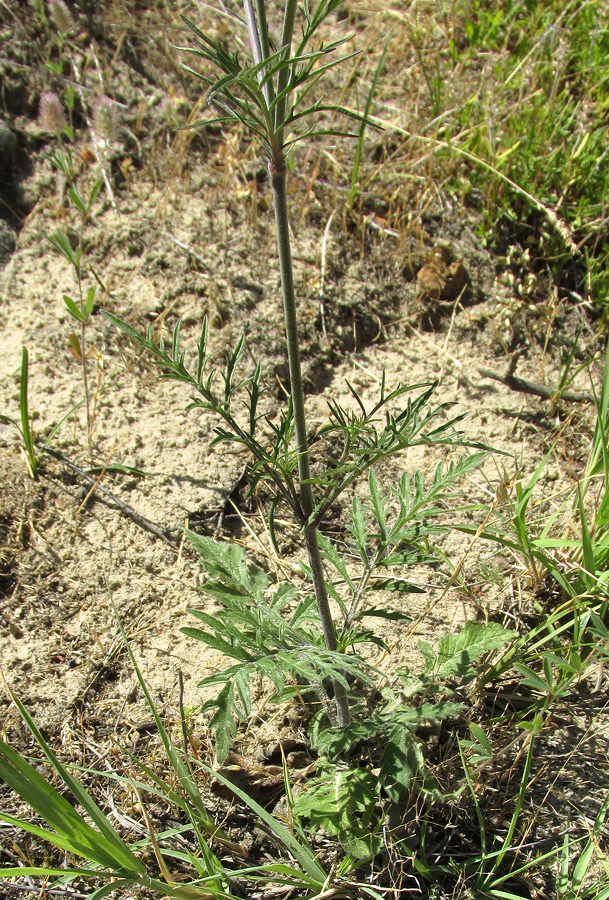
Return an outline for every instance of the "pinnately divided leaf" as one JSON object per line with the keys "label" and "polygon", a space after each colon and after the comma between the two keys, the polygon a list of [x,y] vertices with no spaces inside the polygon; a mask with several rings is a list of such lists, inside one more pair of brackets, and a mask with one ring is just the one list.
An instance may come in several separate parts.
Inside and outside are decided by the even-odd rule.
{"label": "pinnately divided leaf", "polygon": [[515,633],[504,628],[497,623],[492,622],[487,624],[469,621],[458,634],[444,635],[440,640],[437,656],[426,642],[420,642],[419,647],[426,660],[425,676],[433,672],[435,679],[442,679],[450,677],[467,678],[476,673],[475,665],[480,657],[485,653],[502,649],[511,640],[516,637]]}
{"label": "pinnately divided leaf", "polygon": [[337,837],[348,852],[356,858],[368,859],[377,852],[380,844],[379,838],[370,825],[377,799],[377,782],[372,773],[367,770],[326,763],[320,766],[319,774],[308,782],[305,790],[297,797],[293,810],[294,815],[308,819],[314,828],[322,828],[329,834]]}
{"label": "pinnately divided leaf", "polygon": [[204,709],[213,712],[210,724],[216,730],[217,758],[224,759],[235,736],[237,723],[250,714],[249,678],[256,675],[272,683],[276,697],[285,697],[312,690],[326,698],[325,683],[335,682],[348,691],[351,679],[371,685],[373,668],[356,654],[330,650],[325,647],[318,619],[314,613],[315,599],[311,594],[303,594],[292,584],[284,582],[271,587],[266,572],[248,560],[243,548],[187,532],[188,539],[200,555],[200,561],[209,578],[202,583],[202,591],[220,605],[220,610],[209,612],[192,608],[190,612],[204,627],[183,627],[182,632],[233,659],[235,664],[208,676],[199,683],[201,687],[220,686],[219,694],[205,703]]}

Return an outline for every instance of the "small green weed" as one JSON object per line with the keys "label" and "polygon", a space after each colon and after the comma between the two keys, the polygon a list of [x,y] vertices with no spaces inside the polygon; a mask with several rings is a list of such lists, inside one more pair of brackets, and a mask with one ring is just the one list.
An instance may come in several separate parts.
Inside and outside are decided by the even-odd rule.
{"label": "small green weed", "polygon": [[[89,459],[93,463],[93,447],[92,443],[96,412],[96,406],[103,373],[103,357],[93,345],[88,345],[87,330],[95,308],[97,283],[85,285],[85,262],[89,245],[85,239],[85,227],[93,211],[94,205],[104,181],[112,201],[113,197],[106,165],[107,149],[116,136],[118,118],[115,105],[105,96],[98,97],[93,104],[91,114],[91,132],[99,162],[98,171],[91,185],[84,192],[70,147],[74,136],[72,128],[66,121],[60,98],[52,91],[42,95],[38,120],[43,128],[53,134],[57,142],[57,149],[47,157],[61,177],[60,189],[63,203],[64,190],[67,205],[77,216],[76,234],[73,238],[63,227],[46,236],[53,247],[71,266],[76,284],[77,296],[63,293],[63,300],[70,316],[78,326],[79,332],[69,334],[70,351],[81,365],[86,409]],[[95,359],[96,387],[92,392],[89,383],[89,362]],[[50,10],[61,14],[63,5],[57,0]],[[71,94],[68,107],[72,117],[74,98]]]}
{"label": "small green weed", "polygon": [[37,451],[35,445],[35,436],[33,426],[33,420],[29,412],[28,388],[29,376],[29,358],[27,349],[23,346],[22,355],[20,377],[20,424],[15,420],[5,415],[0,415],[0,422],[13,425],[18,430],[22,440],[22,445],[29,474],[33,478],[37,477],[38,470],[42,451]]}
{"label": "small green weed", "polygon": [[[407,579],[394,576],[390,569],[431,558],[425,547],[428,536],[438,530],[430,523],[443,507],[455,481],[480,463],[481,454],[474,454],[445,469],[439,465],[432,485],[426,489],[421,475],[405,476],[395,494],[401,514],[389,525],[386,500],[379,488],[372,468],[393,454],[417,445],[446,447],[471,443],[454,429],[462,417],[446,417],[450,404],[430,405],[435,385],[401,385],[388,392],[383,377],[379,397],[369,410],[354,390],[355,412],[330,402],[330,421],[311,438],[306,420],[288,219],[286,154],[295,142],[326,131],[319,123],[324,112],[348,112],[310,98],[322,74],[351,55],[331,59],[344,40],[309,50],[323,21],[338,7],[338,0],[322,0],[313,11],[306,5],[300,10],[302,35],[292,50],[297,4],[290,0],[285,5],[280,48],[271,47],[264,3],[253,6],[246,0],[245,7],[253,64],[245,64],[187,20],[195,46],[182,49],[220,70],[217,81],[186,67],[208,84],[208,102],[218,110],[220,121],[239,122],[257,139],[269,160],[276,221],[290,378],[290,399],[278,422],[270,422],[258,408],[264,391],[261,364],[246,378],[240,374],[244,337],[230,353],[220,374],[207,351],[208,325],[206,320],[199,339],[196,372],[189,371],[180,344],[180,325],[175,326],[170,350],[153,341],[150,328],[144,337],[109,313],[107,318],[150,352],[167,377],[183,382],[195,392],[190,406],[213,412],[220,420],[212,444],[227,443],[244,447],[251,454],[250,491],[263,479],[274,493],[267,525],[274,541],[275,510],[281,503],[291,512],[300,528],[308,560],[303,566],[313,592],[300,593],[294,584],[280,584],[268,601],[269,580],[263,571],[248,563],[241,552],[190,536],[209,577],[204,590],[224,606],[221,617],[196,613],[210,630],[190,629],[190,634],[225,652],[240,663],[213,680],[223,686],[213,705],[219,759],[225,756],[237,719],[249,713],[248,679],[253,672],[268,676],[281,695],[290,676],[299,684],[321,685],[334,704],[337,725],[346,727],[352,718],[348,675],[369,684],[368,665],[350,648],[379,638],[359,625],[363,616],[396,616],[385,608],[366,612],[363,603],[378,569],[384,573],[375,588],[401,592],[417,590]],[[351,530],[362,566],[362,577],[354,581],[343,558],[319,530],[333,504],[367,472],[370,497],[369,509],[354,500]],[[310,445],[329,439],[341,441],[344,451],[314,478],[310,466]],[[324,570],[324,563],[337,573],[351,597],[347,600]],[[330,609],[331,599],[339,606],[342,620],[339,626]],[[245,403],[246,421],[242,424],[235,405]],[[394,412],[397,401],[408,396],[406,405]],[[369,534],[369,521],[374,522],[375,534]],[[286,612],[288,604],[295,604],[295,613]],[[368,118],[356,115],[363,127]]]}
{"label": "small green weed", "polygon": [[82,405],[82,401],[74,406],[49,432],[43,444],[39,444],[37,449],[36,434],[33,425],[34,417],[30,415],[28,394],[29,382],[29,357],[27,349],[23,346],[20,375],[20,422],[6,415],[0,415],[0,422],[13,425],[18,431],[21,437],[23,450],[29,474],[33,479],[37,478],[43,452],[65,421]]}

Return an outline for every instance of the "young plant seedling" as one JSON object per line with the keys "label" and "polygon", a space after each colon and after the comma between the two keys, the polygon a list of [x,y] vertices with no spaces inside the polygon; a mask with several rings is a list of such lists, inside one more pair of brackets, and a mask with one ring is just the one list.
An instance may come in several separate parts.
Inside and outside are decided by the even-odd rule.
{"label": "young plant seedling", "polygon": [[50,431],[46,439],[38,451],[33,423],[34,417],[29,412],[28,390],[29,380],[29,357],[27,349],[23,346],[20,376],[20,423],[8,416],[0,414],[0,423],[10,424],[17,428],[22,440],[22,447],[29,473],[32,478],[36,480],[39,471],[42,454],[61,426],[81,405],[82,401],[73,406]]}
{"label": "young plant seedling", "polygon": [[29,360],[27,348],[22,347],[22,355],[20,377],[20,423],[7,415],[0,415],[0,422],[13,425],[19,432],[22,442],[22,447],[30,477],[36,479],[37,477],[41,452],[36,452],[33,424],[33,419],[30,415],[28,401]]}
{"label": "young plant seedling", "polygon": [[58,95],[49,92],[42,97],[39,117],[41,124],[55,135],[58,145],[56,151],[48,157],[52,165],[63,177],[68,200],[78,214],[77,244],[74,248],[67,232],[60,228],[47,237],[52,246],[66,259],[73,269],[77,287],[77,299],[68,294],[63,294],[63,300],[70,315],[79,326],[79,334],[71,333],[69,339],[71,352],[81,364],[87,417],[87,437],[89,457],[93,462],[92,438],[95,419],[95,408],[101,371],[97,366],[98,385],[92,399],[89,384],[88,360],[94,348],[87,348],[87,327],[94,309],[96,285],[86,288],[84,283],[83,260],[86,254],[84,235],[85,226],[103,182],[98,176],[85,197],[78,186],[71,150],[63,138],[73,138],[71,127],[67,125]]}

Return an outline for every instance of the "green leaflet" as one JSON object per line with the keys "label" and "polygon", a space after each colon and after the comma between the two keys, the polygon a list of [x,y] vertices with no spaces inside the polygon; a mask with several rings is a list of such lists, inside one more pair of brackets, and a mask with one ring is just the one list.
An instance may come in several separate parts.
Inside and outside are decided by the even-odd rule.
{"label": "green leaflet", "polygon": [[236,733],[236,727],[234,713],[235,708],[233,683],[228,681],[215,700],[216,711],[210,722],[210,727],[215,728],[216,756],[219,762],[224,762]]}
{"label": "green leaflet", "polygon": [[375,777],[366,770],[324,763],[320,768],[319,774],[308,782],[304,791],[297,797],[293,810],[294,815],[308,819],[313,828],[322,828],[329,834],[338,838],[343,846],[352,856],[362,859],[372,858],[380,848],[380,837],[370,825],[377,801],[377,783]]}
{"label": "green leaflet", "polygon": [[[227,590],[260,599],[269,583],[269,579],[265,571],[254,564],[249,562],[243,549],[237,545],[226,542],[218,542],[187,530],[186,536],[193,547],[199,554],[202,562],[211,580],[220,580],[220,585],[215,585],[219,592],[223,585]],[[217,599],[222,599],[218,594]]]}
{"label": "green leaflet", "polygon": [[387,734],[392,734],[397,725],[413,732],[420,725],[430,721],[437,721],[457,715],[463,708],[462,704],[446,701],[434,703],[425,703],[416,707],[406,706],[402,699],[386,691],[389,700],[381,712],[368,715],[364,718],[354,720],[347,726],[341,728],[329,727],[319,730],[313,728],[311,735],[313,744],[320,754],[334,760],[347,753],[357,743],[377,738],[385,740]]}
{"label": "green leaflet", "polygon": [[372,668],[355,654],[326,650],[322,637],[313,596],[301,594],[293,584],[285,582],[269,589],[269,578],[263,570],[249,561],[242,548],[187,532],[187,537],[200,555],[201,562],[210,578],[202,584],[202,591],[218,602],[222,608],[218,613],[189,610],[206,628],[184,627],[182,632],[222,652],[237,663],[202,679],[200,686],[220,685],[219,693],[204,704],[204,709],[212,712],[211,726],[215,729],[217,759],[223,761],[236,734],[237,722],[250,714],[249,680],[254,674],[263,677],[272,683],[276,698],[303,691],[320,690],[322,698],[326,699],[326,691],[320,687],[325,682],[335,682],[349,689],[349,678],[370,685]]}
{"label": "green leaflet", "polygon": [[437,656],[428,642],[420,641],[418,646],[425,659],[425,670],[422,677],[433,675],[436,680],[451,677],[466,679],[478,674],[477,661],[485,653],[502,649],[511,640],[517,637],[515,633],[505,629],[495,622],[487,624],[468,621],[458,634],[441,636]]}

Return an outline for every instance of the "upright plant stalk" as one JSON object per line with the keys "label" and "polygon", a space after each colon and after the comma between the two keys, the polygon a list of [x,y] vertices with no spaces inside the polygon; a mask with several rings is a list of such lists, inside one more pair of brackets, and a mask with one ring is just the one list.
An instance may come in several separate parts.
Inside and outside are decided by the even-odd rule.
{"label": "upright plant stalk", "polygon": [[[88,377],[86,333],[87,318],[83,318],[81,325],[81,334],[80,338],[81,346],[81,360],[86,409],[87,429],[89,457],[92,465],[93,463],[92,436],[93,424],[91,410]],[[80,259],[82,251],[82,243],[84,224],[84,220],[81,227],[79,247],[79,260],[76,270],[80,304],[81,308],[84,306],[82,284]]]}
{"label": "upright plant stalk", "polygon": [[[337,648],[337,638],[326,590],[316,524],[310,522],[313,510],[305,408],[300,357],[296,302],[294,287],[287,204],[287,172],[283,152],[283,127],[287,105],[285,100],[277,107],[274,132],[269,134],[272,155],[269,165],[273,194],[282,288],[292,403],[298,456],[299,490],[305,541],[316,599],[326,647],[334,652]],[[261,63],[257,57],[266,51],[267,59],[269,42],[263,0],[258,1],[260,35],[255,19],[251,0],[243,0],[254,60]],[[333,684],[338,723],[342,727],[350,722],[349,706],[345,687],[335,680]],[[296,0],[287,0],[284,15],[282,45],[288,55],[295,18]],[[267,102],[273,91],[268,81],[264,91]],[[281,79],[284,88],[288,80],[286,73]],[[287,73],[287,68],[281,71]]]}
{"label": "upright plant stalk", "polygon": [[[303,385],[302,380],[295,295],[288,223],[285,161],[280,157],[270,163],[280,265],[291,391],[298,456],[298,466],[305,541],[311,570],[313,583],[325,641],[327,648],[333,651],[337,649],[337,640],[326,589],[316,527],[310,520],[313,510]],[[345,688],[335,680],[333,684],[339,725],[347,725],[350,719],[348,701]]]}

